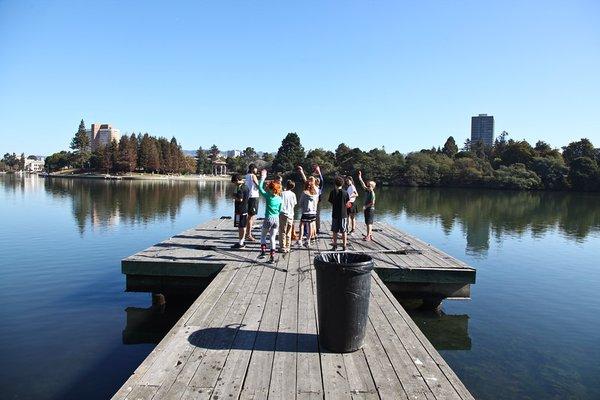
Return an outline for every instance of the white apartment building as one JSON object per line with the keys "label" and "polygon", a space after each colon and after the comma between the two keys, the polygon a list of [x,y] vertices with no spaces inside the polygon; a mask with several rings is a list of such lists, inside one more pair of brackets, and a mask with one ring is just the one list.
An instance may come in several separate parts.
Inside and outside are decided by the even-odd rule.
{"label": "white apartment building", "polygon": [[45,158],[40,156],[30,156],[25,159],[24,166],[24,171],[32,173],[42,172],[44,170],[45,162]]}

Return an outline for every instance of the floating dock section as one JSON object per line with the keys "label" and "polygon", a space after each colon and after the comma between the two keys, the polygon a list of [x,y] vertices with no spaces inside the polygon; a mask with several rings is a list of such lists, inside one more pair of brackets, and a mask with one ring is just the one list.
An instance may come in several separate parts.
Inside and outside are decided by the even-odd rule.
{"label": "floating dock section", "polygon": [[[416,297],[435,302],[447,297],[468,298],[470,284],[475,283],[475,270],[421,241],[382,223],[376,223],[373,243],[351,238],[349,251],[369,252],[375,259],[377,271],[373,273],[369,315],[365,345],[361,350],[348,354],[331,353],[319,346],[316,298],[316,276],[312,261],[317,252],[330,250],[330,235],[320,235],[315,246],[308,248],[293,248],[290,254],[277,254],[275,264],[269,264],[259,257],[259,245],[251,242],[246,249],[230,249],[238,233],[229,219],[210,221],[123,260],[122,267],[127,279],[127,290],[166,293],[167,303],[170,294],[203,290],[197,299],[115,395],[113,399],[435,399],[473,399],[471,394],[407,314],[388,287],[408,297]],[[326,232],[330,225],[322,223],[321,229]]]}

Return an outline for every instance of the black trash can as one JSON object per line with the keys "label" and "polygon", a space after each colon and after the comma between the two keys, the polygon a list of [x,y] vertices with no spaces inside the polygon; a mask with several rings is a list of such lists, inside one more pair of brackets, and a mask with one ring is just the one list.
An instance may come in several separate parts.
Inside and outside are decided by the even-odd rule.
{"label": "black trash can", "polygon": [[323,253],[314,258],[317,280],[317,294],[320,344],[325,348],[333,352],[343,353],[356,351],[362,347],[365,335],[368,315],[371,279],[370,273],[374,265],[372,257],[361,253]]}

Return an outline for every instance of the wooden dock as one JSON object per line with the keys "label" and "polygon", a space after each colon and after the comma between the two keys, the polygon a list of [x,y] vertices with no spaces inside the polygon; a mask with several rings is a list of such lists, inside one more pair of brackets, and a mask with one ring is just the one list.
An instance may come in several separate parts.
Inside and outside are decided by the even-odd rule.
{"label": "wooden dock", "polygon": [[406,236],[395,244],[393,234],[384,237],[387,226],[378,223],[375,243],[352,241],[353,250],[373,252],[379,271],[373,274],[369,318],[365,343],[361,350],[348,354],[331,353],[319,347],[316,299],[316,279],[312,259],[317,252],[329,250],[329,235],[320,236],[315,247],[295,249],[287,255],[279,254],[275,264],[267,264],[258,258],[258,244],[251,244],[248,249],[236,250],[229,249],[237,235],[230,219],[209,222],[123,260],[123,271],[129,276],[142,277],[131,284],[141,290],[145,277],[149,286],[162,284],[171,289],[178,287],[176,280],[191,279],[206,285],[202,279],[211,280],[205,290],[115,395],[113,399],[305,399],[472,399],[471,394],[410,318],[379,276],[380,271],[394,268],[439,269],[444,259],[451,275],[455,269],[462,274],[471,269],[438,251],[426,252],[417,250],[433,248]]}
{"label": "wooden dock", "polygon": [[[194,293],[208,285],[224,266],[236,257],[249,256],[256,247],[234,253],[228,247],[235,241],[233,231],[221,237],[221,230],[232,229],[232,221],[225,219],[210,222],[184,232],[127,258],[122,261],[122,271],[126,276],[127,291],[157,292],[162,293],[174,292],[179,293],[189,291]],[[367,251],[375,258],[377,274],[396,295],[401,297],[423,299],[436,307],[444,298],[463,299],[470,299],[470,285],[475,283],[476,270],[434,247],[408,234],[383,223],[376,222],[374,226],[374,242],[364,242],[360,239],[364,232],[360,230],[350,238],[350,250]],[[327,232],[330,226],[329,222],[323,222],[322,231]]]}

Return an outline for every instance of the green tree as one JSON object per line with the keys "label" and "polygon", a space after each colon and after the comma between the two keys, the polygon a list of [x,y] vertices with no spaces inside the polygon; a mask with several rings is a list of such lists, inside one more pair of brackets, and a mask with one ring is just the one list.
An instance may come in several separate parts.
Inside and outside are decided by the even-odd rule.
{"label": "green tree", "polygon": [[272,163],[274,160],[274,156],[272,153],[268,152],[264,152],[262,157],[262,161],[263,161],[266,163]]}
{"label": "green tree", "polygon": [[530,163],[535,155],[534,151],[530,144],[526,140],[521,141],[517,141],[509,140],[504,150],[501,155],[501,160],[504,165],[510,165],[518,163],[526,165]]}
{"label": "green tree", "polygon": [[483,141],[479,140],[478,141],[472,142],[470,144],[470,151],[477,157],[482,159],[486,158],[486,149],[484,144]]}
{"label": "green tree", "polygon": [[306,155],[304,166],[307,171],[312,171],[312,165],[316,164],[320,166],[321,171],[326,178],[330,179],[335,176],[338,172],[335,163],[335,156],[333,152],[325,150],[321,148],[317,148],[309,151]]}
{"label": "green tree", "polygon": [[292,132],[287,134],[283,140],[273,161],[272,168],[274,172],[283,172],[285,173],[294,171],[296,166],[301,165],[304,159],[305,155],[304,149],[301,144],[299,136],[295,133]]}
{"label": "green tree", "polygon": [[157,139],[153,137],[150,137],[149,146],[148,160],[147,167],[150,172],[158,172],[161,170],[159,145]]}
{"label": "green tree", "polygon": [[142,137],[140,141],[139,160],[139,165],[144,171],[149,172],[159,172],[161,167],[161,156],[157,139],[145,133]]}
{"label": "green tree", "polygon": [[159,152],[160,158],[160,172],[165,174],[168,173],[173,173],[175,168],[174,167],[175,162],[174,157],[171,151],[171,147],[169,141],[165,138],[161,137],[157,139],[156,144]]}
{"label": "green tree", "polygon": [[78,130],[74,136],[71,141],[70,147],[74,152],[74,159],[73,161],[75,165],[80,168],[85,168],[90,158],[91,154],[91,144],[86,130],[84,122],[82,118]]}
{"label": "green tree", "polygon": [[575,142],[571,142],[568,146],[563,147],[563,151],[562,155],[568,165],[576,159],[582,157],[586,157],[592,160],[594,160],[597,156],[596,152],[592,143],[588,139],[584,138],[579,141]]}
{"label": "green tree", "polygon": [[443,177],[444,181],[453,186],[457,186],[461,187],[466,186],[483,186],[490,180],[493,173],[491,166],[487,161],[473,158],[471,157],[457,157],[452,164],[450,174]]}
{"label": "green tree", "polygon": [[8,166],[9,170],[16,170],[18,167],[19,163],[19,159],[16,154],[15,152],[11,153],[13,154],[7,153],[4,154],[3,159],[4,163]]}
{"label": "green tree", "polygon": [[492,158],[500,158],[502,153],[503,153],[506,148],[507,142],[507,138],[510,134],[506,131],[502,131],[495,140],[493,145],[492,148]]}
{"label": "green tree", "polygon": [[196,173],[199,174],[203,174],[210,173],[210,161],[208,158],[206,151],[204,151],[201,146],[196,152]]}
{"label": "green tree", "polygon": [[573,188],[577,190],[587,191],[598,190],[600,182],[600,171],[596,162],[596,161],[588,157],[578,157],[571,161],[571,163],[568,178]]}
{"label": "green tree", "polygon": [[537,174],[540,178],[544,187],[547,189],[556,190],[560,190],[567,187],[567,176],[569,169],[564,163],[562,157],[557,158],[555,157],[535,157],[530,164],[530,169]]}
{"label": "green tree", "polygon": [[172,137],[169,143],[172,161],[172,168],[174,172],[179,173],[183,173],[187,168],[187,161],[185,160],[185,156],[181,147],[178,143],[175,137]]}
{"label": "green tree", "polygon": [[25,154],[23,153],[22,152],[19,159],[18,166],[19,170],[23,171],[25,166]]}
{"label": "green tree", "polygon": [[211,162],[217,159],[220,153],[220,150],[214,143],[209,150]]}
{"label": "green tree", "polygon": [[258,159],[258,155],[253,147],[247,147],[247,148],[243,150],[240,157],[241,159],[242,164],[247,167],[249,164],[253,163]]}
{"label": "green tree", "polygon": [[62,151],[60,152],[51,154],[51,155],[45,158],[45,169],[49,172],[54,172],[60,170],[69,166],[71,162],[72,154],[66,151]]}
{"label": "green tree", "polygon": [[227,169],[229,173],[244,173],[247,167],[241,157],[227,157],[225,161],[226,161]]}
{"label": "green tree", "polygon": [[534,189],[538,189],[542,187],[542,182],[538,175],[534,172],[526,169],[525,165],[520,163],[516,163],[509,166],[504,165],[495,171],[495,186],[502,188],[527,190]]}
{"label": "green tree", "polygon": [[458,147],[453,136],[450,136],[446,141],[442,149],[442,152],[449,157],[454,157],[454,156],[458,151]]}
{"label": "green tree", "polygon": [[118,160],[114,167],[115,170],[121,172],[129,171],[129,164],[128,160],[129,150],[129,136],[123,135],[120,139],[118,145]]}
{"label": "green tree", "polygon": [[131,173],[136,169],[138,156],[138,141],[136,135],[132,133],[128,141],[127,152],[127,156],[126,160],[128,164],[128,169]]}

